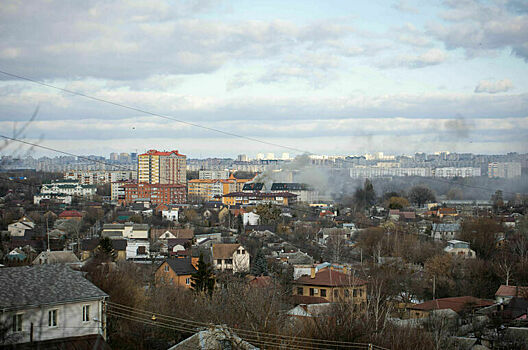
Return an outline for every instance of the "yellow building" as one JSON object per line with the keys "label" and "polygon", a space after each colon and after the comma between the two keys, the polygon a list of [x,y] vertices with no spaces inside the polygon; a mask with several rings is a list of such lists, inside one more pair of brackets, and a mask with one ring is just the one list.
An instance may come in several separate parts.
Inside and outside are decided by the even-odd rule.
{"label": "yellow building", "polygon": [[227,194],[235,191],[237,182],[229,179],[225,180],[221,179],[193,179],[188,182],[188,195],[190,199],[199,199],[208,201],[213,200],[216,196],[220,197]]}
{"label": "yellow building", "polygon": [[181,154],[176,150],[168,152],[161,152],[154,150],[150,150],[145,153],[138,155],[138,182],[142,183],[157,184],[186,184],[186,156]]}
{"label": "yellow building", "polygon": [[354,306],[354,310],[361,312],[366,311],[367,299],[367,282],[355,277],[350,274],[330,268],[325,268],[316,272],[313,266],[310,275],[303,275],[293,282],[293,296],[299,303],[308,304],[320,302],[351,302]]}

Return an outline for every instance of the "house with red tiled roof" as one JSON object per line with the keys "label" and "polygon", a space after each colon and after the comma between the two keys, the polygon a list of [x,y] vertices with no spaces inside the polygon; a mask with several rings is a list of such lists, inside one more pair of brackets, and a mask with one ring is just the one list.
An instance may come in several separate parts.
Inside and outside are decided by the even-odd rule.
{"label": "house with red tiled roof", "polygon": [[81,213],[75,210],[65,210],[59,214],[59,219],[70,220],[70,219],[81,220],[83,216]]}
{"label": "house with red tiled roof", "polygon": [[409,308],[411,318],[425,318],[429,316],[431,312],[438,310],[447,310],[449,309],[457,313],[460,313],[464,311],[474,311],[484,307],[490,306],[496,303],[492,300],[482,299],[471,296],[462,296],[460,297],[453,297],[430,300],[423,303],[414,305]]}
{"label": "house with red tiled roof", "polygon": [[500,303],[508,302],[510,300],[515,297],[519,297],[523,298],[528,299],[528,286],[519,286],[505,285],[501,285],[495,294],[496,301]]}
{"label": "house with red tiled roof", "polygon": [[292,292],[294,300],[296,304],[307,304],[312,303],[348,301],[354,303],[354,308],[358,311],[362,311],[366,310],[367,294],[367,282],[348,273],[346,269],[339,271],[332,268],[325,268],[316,272],[316,268],[312,266],[310,275],[304,275],[293,281],[293,288]]}

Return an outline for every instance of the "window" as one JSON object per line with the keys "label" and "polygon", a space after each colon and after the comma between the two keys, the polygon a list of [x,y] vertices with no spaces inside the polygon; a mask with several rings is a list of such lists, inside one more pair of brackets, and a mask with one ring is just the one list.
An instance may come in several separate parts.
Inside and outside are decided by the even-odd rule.
{"label": "window", "polygon": [[58,325],[58,310],[54,309],[56,310],[50,310],[48,313],[48,326],[51,327],[57,327]]}
{"label": "window", "polygon": [[222,264],[222,259],[217,259],[217,264],[220,265]]}
{"label": "window", "polygon": [[12,326],[13,333],[14,332],[21,332],[22,330],[22,314],[15,314],[17,315],[13,315]]}
{"label": "window", "polygon": [[186,278],[185,283],[187,284],[185,285],[190,285],[190,278]]}
{"label": "window", "polygon": [[339,290],[338,289],[334,289],[333,292],[334,298],[337,298],[339,293]]}
{"label": "window", "polygon": [[350,293],[348,289],[345,289],[344,291],[344,295],[345,297],[349,297],[350,295]]}
{"label": "window", "polygon": [[87,305],[83,306],[83,322],[91,321],[90,320],[90,305]]}
{"label": "window", "polygon": [[360,297],[364,296],[363,295],[363,290],[361,289],[360,288],[359,293]]}
{"label": "window", "polygon": [[310,296],[314,296],[315,295],[315,291],[314,288],[310,288],[309,290],[309,294]]}
{"label": "window", "polygon": [[166,273],[167,272],[169,271],[169,266],[167,265],[166,264],[164,269]]}
{"label": "window", "polygon": [[233,263],[233,259],[226,259],[226,264],[232,264]]}
{"label": "window", "polygon": [[357,297],[357,289],[353,289],[353,297]]}
{"label": "window", "polygon": [[303,288],[301,287],[297,287],[297,295],[303,295]]}
{"label": "window", "polygon": [[146,254],[146,247],[144,246],[139,246],[137,249],[137,254]]}
{"label": "window", "polygon": [[320,292],[321,297],[325,297],[327,296],[326,293],[326,289],[321,289]]}

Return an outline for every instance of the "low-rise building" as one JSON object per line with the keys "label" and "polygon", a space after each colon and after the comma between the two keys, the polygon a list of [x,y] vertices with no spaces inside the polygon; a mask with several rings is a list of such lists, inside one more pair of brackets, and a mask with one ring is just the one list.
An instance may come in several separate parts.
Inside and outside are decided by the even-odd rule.
{"label": "low-rise building", "polygon": [[74,265],[79,266],[80,262],[76,255],[71,251],[43,251],[34,259],[32,263],[33,265],[52,264],[61,264]]}
{"label": "low-rise building", "polygon": [[[60,264],[4,268],[0,269],[0,284],[2,288],[0,295],[0,323],[9,325],[6,336],[5,344],[22,344],[32,342],[32,348],[40,348],[39,342],[52,340],[63,341],[65,345],[74,342],[78,339],[84,339],[86,343],[104,342],[106,335],[106,317],[104,304],[108,295],[94,285],[83,276],[82,272],[74,271],[70,267]],[[57,348],[63,348],[58,343]]]}
{"label": "low-rise building", "polygon": [[313,203],[319,200],[318,192],[313,189],[309,185],[301,183],[273,183],[271,187],[271,192],[279,193],[283,192],[287,192],[292,193],[297,195],[297,201],[307,203]]}
{"label": "low-rise building", "polygon": [[25,232],[29,230],[33,230],[35,226],[34,222],[25,216],[15,222],[8,225],[8,231],[10,236],[13,237],[21,237],[25,236]]}
{"label": "low-rise building", "polygon": [[496,301],[499,303],[509,302],[512,298],[517,297],[528,299],[528,286],[503,285],[501,285],[495,294]]}
{"label": "low-rise building", "polygon": [[295,303],[300,304],[308,304],[326,302],[336,302],[345,301],[353,303],[355,311],[360,312],[366,311],[367,299],[367,282],[354,276],[346,271],[341,271],[331,268],[325,268],[316,272],[316,268],[312,266],[310,275],[304,275],[293,281],[293,294]]}
{"label": "low-rise building", "polygon": [[216,270],[225,271],[232,271],[233,273],[242,272],[248,272],[250,268],[250,256],[246,249],[241,244],[229,244],[220,243],[212,245],[212,255],[213,265]]}
{"label": "low-rise building", "polygon": [[149,239],[149,234],[150,226],[147,224],[137,224],[132,222],[128,222],[124,224],[113,223],[111,224],[104,224],[103,227],[102,234],[101,232],[102,237],[108,237],[112,239],[117,238],[140,239],[145,240]]}
{"label": "low-rise building", "polygon": [[176,287],[191,288],[191,277],[197,271],[196,266],[198,259],[192,258],[176,258],[165,260],[155,272],[156,284],[172,285]]}
{"label": "low-rise building", "polygon": [[33,198],[33,203],[37,205],[39,205],[42,201],[46,201],[54,203],[65,204],[71,204],[72,200],[72,196],[70,195],[63,194],[59,193],[38,193],[40,194],[35,194]]}
{"label": "low-rise building", "polygon": [[43,183],[40,192],[42,194],[50,193],[51,194],[63,194],[73,196],[82,196],[91,197],[96,194],[97,189],[95,185],[85,185],[81,184],[76,180],[56,180],[49,183]]}
{"label": "low-rise building", "polygon": [[495,302],[491,300],[482,299],[471,296],[462,296],[460,297],[453,297],[430,300],[420,304],[416,304],[408,308],[410,312],[409,314],[410,318],[427,318],[433,311],[442,310],[447,310],[449,309],[459,314],[465,311],[471,312],[480,308],[493,305]]}
{"label": "low-rise building", "polygon": [[474,250],[470,249],[470,244],[467,242],[462,241],[458,240],[451,240],[447,242],[448,246],[443,250],[447,253],[457,257],[469,258],[473,259],[476,258],[476,254]]}
{"label": "low-rise building", "polygon": [[188,182],[188,195],[191,200],[198,200],[208,201],[212,200],[217,197],[236,191],[236,180],[224,179],[194,179],[189,181]]}
{"label": "low-rise building", "polygon": [[431,237],[437,240],[451,240],[455,239],[460,232],[461,228],[460,224],[456,223],[433,223],[431,229]]}

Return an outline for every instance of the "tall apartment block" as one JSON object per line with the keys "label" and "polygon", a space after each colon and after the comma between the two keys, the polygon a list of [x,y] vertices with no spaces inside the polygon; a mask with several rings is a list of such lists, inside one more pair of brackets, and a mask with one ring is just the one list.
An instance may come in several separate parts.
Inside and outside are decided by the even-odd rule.
{"label": "tall apartment block", "polygon": [[166,152],[162,152],[155,150],[150,150],[145,153],[138,155],[138,182],[142,183],[157,184],[186,184],[186,156],[181,154],[176,150]]}

